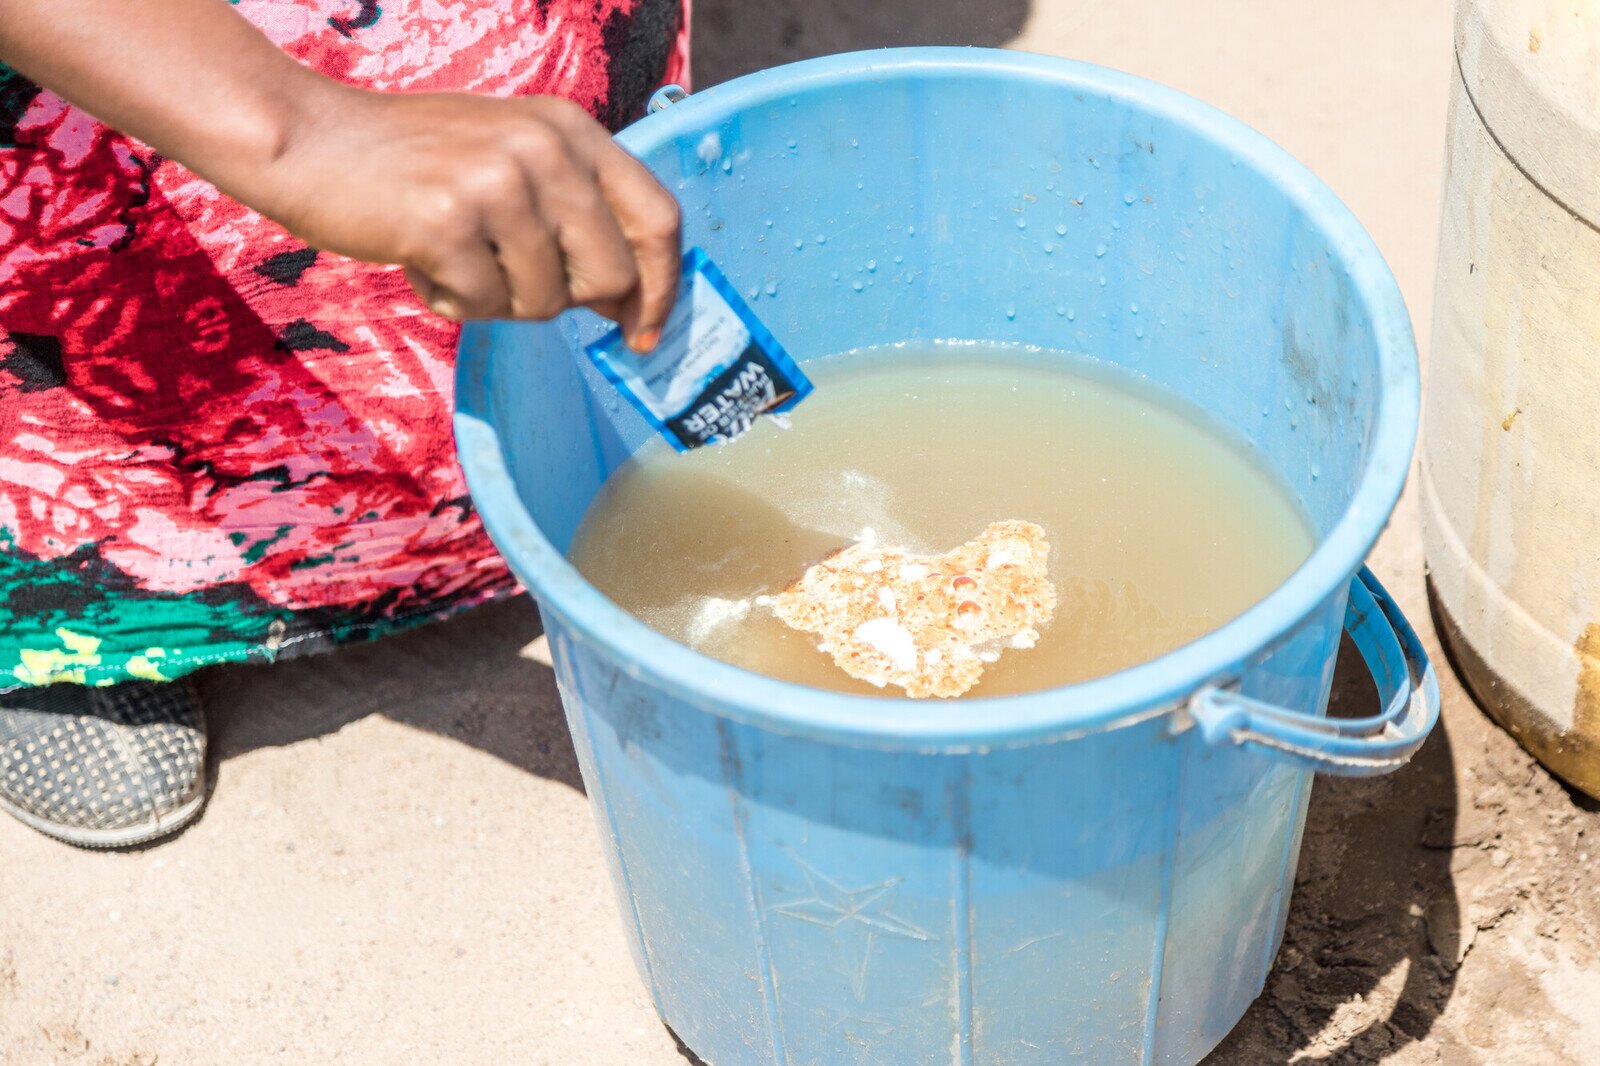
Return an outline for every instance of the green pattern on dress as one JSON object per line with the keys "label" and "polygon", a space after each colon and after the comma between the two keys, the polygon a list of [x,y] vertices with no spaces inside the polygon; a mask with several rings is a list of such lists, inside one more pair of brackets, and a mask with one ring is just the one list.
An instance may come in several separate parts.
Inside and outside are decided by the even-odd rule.
{"label": "green pattern on dress", "polygon": [[[130,677],[169,681],[207,663],[273,657],[257,650],[264,635],[286,631],[293,613],[286,611],[273,612],[242,596],[175,595],[134,588],[116,589],[116,574],[88,553],[70,561],[34,559],[15,548],[6,532],[0,529],[0,631],[7,635],[0,643],[0,689],[64,682],[106,686]],[[149,646],[148,637],[160,633],[162,646]]]}

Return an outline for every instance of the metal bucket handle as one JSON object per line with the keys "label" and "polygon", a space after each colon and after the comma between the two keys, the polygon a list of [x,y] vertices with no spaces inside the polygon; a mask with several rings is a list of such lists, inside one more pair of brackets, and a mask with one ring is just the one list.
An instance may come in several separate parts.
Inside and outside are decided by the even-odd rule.
{"label": "metal bucket handle", "polygon": [[1418,636],[1396,603],[1370,571],[1364,567],[1351,583],[1344,626],[1369,668],[1385,708],[1380,714],[1360,719],[1330,719],[1295,712],[1211,685],[1199,691],[1189,701],[1187,709],[1203,738],[1211,744],[1231,743],[1317,771],[1347,776],[1369,776],[1393,771],[1407,762],[1423,743],[1439,716],[1439,692],[1436,675]]}

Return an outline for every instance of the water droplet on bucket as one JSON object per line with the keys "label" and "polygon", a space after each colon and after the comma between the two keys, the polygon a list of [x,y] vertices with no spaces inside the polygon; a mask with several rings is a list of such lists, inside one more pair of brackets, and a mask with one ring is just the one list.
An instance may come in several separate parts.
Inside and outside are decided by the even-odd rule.
{"label": "water droplet on bucket", "polygon": [[851,148],[859,148],[859,140],[855,138],[852,138],[851,143]]}
{"label": "water droplet on bucket", "polygon": [[787,147],[791,150],[797,149],[797,141],[794,139],[789,139],[787,142]]}
{"label": "water droplet on bucket", "polygon": [[870,260],[869,258],[865,265],[868,272],[875,272],[877,268],[877,264],[875,260]]}
{"label": "water droplet on bucket", "polygon": [[724,173],[731,173],[733,166],[733,161],[730,159],[724,159],[722,165],[722,169]]}
{"label": "water droplet on bucket", "polygon": [[753,302],[759,299],[760,291],[758,287],[752,286],[747,292],[748,299]]}
{"label": "water droplet on bucket", "polygon": [[863,291],[864,285],[860,279],[855,279],[852,284],[853,290],[859,293]]}
{"label": "water droplet on bucket", "polygon": [[1135,195],[1131,191],[1124,194],[1123,200],[1126,205],[1130,205],[1134,203],[1135,199]]}
{"label": "water droplet on bucket", "polygon": [[804,243],[803,239],[797,238],[794,242],[794,248],[797,250],[803,249]]}
{"label": "water droplet on bucket", "polygon": [[893,257],[893,261],[895,264],[899,264],[903,263],[903,256],[897,254]]}
{"label": "water droplet on bucket", "polygon": [[1320,467],[1317,463],[1313,462],[1310,467],[1311,479],[1316,480],[1320,478]]}
{"label": "water droplet on bucket", "polygon": [[1102,274],[1098,279],[1098,284],[1103,288],[1107,283],[1106,276]]}
{"label": "water droplet on bucket", "polygon": [[1075,320],[1076,315],[1074,309],[1067,309],[1066,316],[1070,322],[1071,321]]}
{"label": "water droplet on bucket", "polygon": [[763,222],[766,228],[772,228],[774,224],[773,219],[767,219]]}
{"label": "water droplet on bucket", "polygon": [[827,240],[826,234],[819,234],[814,238],[814,242],[820,245],[825,244]]}
{"label": "water droplet on bucket", "polygon": [[1016,316],[1016,309],[1014,305],[1006,307],[1005,313],[1008,320],[1014,319]]}
{"label": "water droplet on bucket", "polygon": [[1058,236],[1064,236],[1066,232],[1066,228],[1064,224],[1058,223],[1055,227],[1055,231]]}
{"label": "water droplet on bucket", "polygon": [[1057,305],[1056,309],[1056,313],[1058,317],[1065,316],[1066,312],[1066,307]]}
{"label": "water droplet on bucket", "polygon": [[1139,308],[1137,303],[1130,303],[1129,308],[1131,314],[1137,315],[1139,312]]}
{"label": "water droplet on bucket", "polygon": [[1144,335],[1144,331],[1142,326],[1135,327],[1135,338],[1142,339]]}
{"label": "water droplet on bucket", "polygon": [[1107,253],[1107,246],[1103,243],[1097,243],[1095,250],[1095,254],[1096,258],[1101,258]]}
{"label": "water droplet on bucket", "polygon": [[1052,254],[1055,249],[1055,245],[1051,242],[1045,242],[1042,246],[1043,251],[1048,255]]}
{"label": "water droplet on bucket", "polygon": [[1022,218],[1018,218],[1016,221],[1016,228],[1020,230],[1025,230],[1027,226],[1026,220]]}
{"label": "water droplet on bucket", "polygon": [[906,235],[914,237],[916,233],[916,227],[913,225],[906,228]]}

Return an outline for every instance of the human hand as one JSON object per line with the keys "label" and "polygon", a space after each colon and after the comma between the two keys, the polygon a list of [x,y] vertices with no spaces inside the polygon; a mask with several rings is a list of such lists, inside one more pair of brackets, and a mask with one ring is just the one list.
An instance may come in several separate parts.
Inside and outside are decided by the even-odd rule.
{"label": "human hand", "polygon": [[402,264],[413,287],[433,311],[452,319],[499,317],[550,319],[570,307],[584,306],[617,321],[636,352],[653,348],[675,299],[680,269],[680,215],[676,200],[588,114],[571,102],[549,96],[502,99],[462,94],[382,94],[341,87],[293,129],[272,161],[251,177],[239,197],[314,246],[365,261]]}

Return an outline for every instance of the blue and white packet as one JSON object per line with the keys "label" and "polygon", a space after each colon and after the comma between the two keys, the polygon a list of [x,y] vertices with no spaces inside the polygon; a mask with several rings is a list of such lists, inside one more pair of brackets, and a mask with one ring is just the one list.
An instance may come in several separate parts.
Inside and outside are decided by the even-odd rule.
{"label": "blue and white packet", "polygon": [[642,356],[628,348],[618,327],[586,348],[599,369],[679,452],[730,441],[752,428],[757,417],[789,411],[810,393],[812,383],[702,250],[693,247],[684,254],[679,295],[654,351]]}

